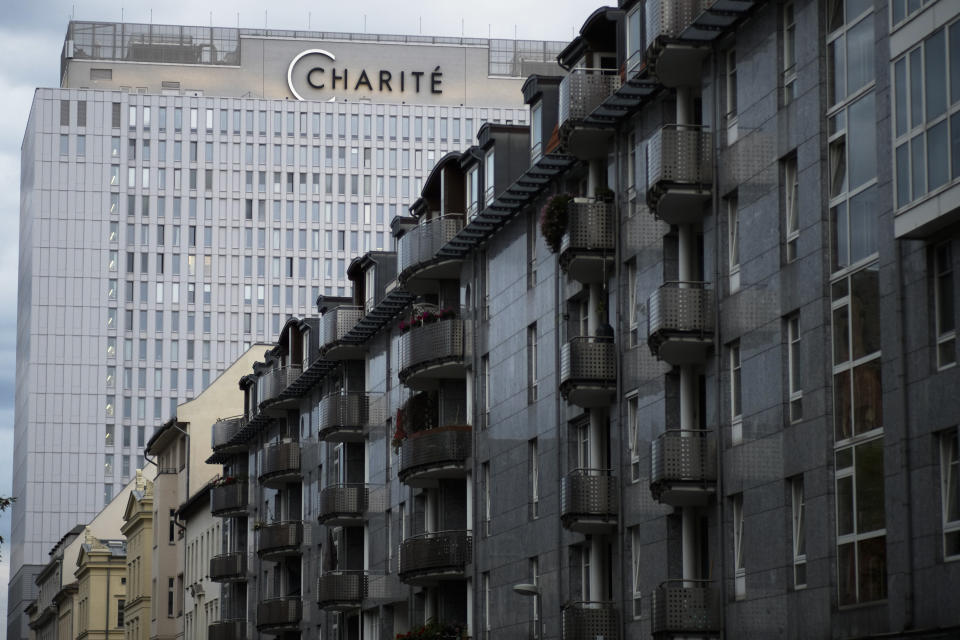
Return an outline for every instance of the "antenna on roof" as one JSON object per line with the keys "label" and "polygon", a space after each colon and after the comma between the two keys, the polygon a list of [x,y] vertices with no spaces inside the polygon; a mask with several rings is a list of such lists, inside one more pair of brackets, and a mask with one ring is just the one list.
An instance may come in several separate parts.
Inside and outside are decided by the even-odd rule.
{"label": "antenna on roof", "polygon": [[209,14],[210,23],[211,29],[213,26],[213,22],[212,11],[210,11]]}
{"label": "antenna on roof", "polygon": [[308,30],[311,30],[311,20],[312,16],[311,12],[308,12]]}
{"label": "antenna on roof", "polygon": [[465,37],[464,36],[464,20],[465,19],[461,18],[461,38]]}
{"label": "antenna on roof", "polygon": [[239,30],[240,26],[240,19],[239,12],[236,13],[237,21],[237,27]]}
{"label": "antenna on roof", "polygon": [[264,20],[265,18],[264,25],[264,29],[267,29],[268,13],[266,9],[265,8],[264,15]]}
{"label": "antenna on roof", "polygon": [[419,23],[419,34],[422,35],[422,17],[421,15],[418,19]]}
{"label": "antenna on roof", "polygon": [[363,33],[367,33],[367,15],[363,13]]}

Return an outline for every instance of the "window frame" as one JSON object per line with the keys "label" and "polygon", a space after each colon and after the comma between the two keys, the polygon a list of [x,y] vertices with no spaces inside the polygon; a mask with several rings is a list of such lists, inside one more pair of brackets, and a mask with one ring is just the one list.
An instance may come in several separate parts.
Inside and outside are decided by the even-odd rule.
{"label": "window frame", "polygon": [[729,386],[729,391],[731,430],[732,444],[738,444],[742,442],[742,424],[743,420],[742,409],[742,356],[740,340],[734,340],[728,344]]}
{"label": "window frame", "polygon": [[933,294],[934,300],[933,311],[936,360],[937,370],[944,370],[956,366],[956,309],[954,305],[951,310],[953,315],[950,319],[952,326],[946,327],[942,326],[942,308],[944,296],[940,288],[945,284],[948,291],[947,296],[953,306],[955,288],[952,249],[952,242],[948,240],[933,246]]}
{"label": "window frame", "polygon": [[791,502],[791,545],[793,556],[793,590],[805,589],[807,585],[806,574],[806,529],[804,479],[802,473],[790,480]]}
{"label": "window frame", "polygon": [[[960,458],[960,436],[957,426],[940,434],[940,476],[942,531],[942,547],[944,561],[955,561],[960,560]],[[958,549],[957,553],[948,555],[948,536],[955,536],[959,539],[956,543]],[[957,511],[955,520],[950,518],[950,499],[949,486],[954,484],[952,498],[957,503],[953,508]]]}
{"label": "window frame", "polygon": [[800,328],[799,312],[795,312],[785,318],[787,345],[787,355],[788,365],[787,369],[788,391],[788,415],[791,423],[800,421],[803,417],[802,403],[803,391],[801,386],[802,376],[800,369],[802,362],[800,349],[802,334]]}

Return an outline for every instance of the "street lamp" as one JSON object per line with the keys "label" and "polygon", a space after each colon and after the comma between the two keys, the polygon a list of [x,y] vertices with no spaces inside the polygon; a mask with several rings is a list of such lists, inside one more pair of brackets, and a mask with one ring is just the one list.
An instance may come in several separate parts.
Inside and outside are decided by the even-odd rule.
{"label": "street lamp", "polygon": [[532,596],[536,599],[535,604],[539,619],[539,640],[545,640],[545,631],[544,614],[542,606],[542,594],[538,585],[529,583],[514,584],[512,588],[515,593],[525,596]]}

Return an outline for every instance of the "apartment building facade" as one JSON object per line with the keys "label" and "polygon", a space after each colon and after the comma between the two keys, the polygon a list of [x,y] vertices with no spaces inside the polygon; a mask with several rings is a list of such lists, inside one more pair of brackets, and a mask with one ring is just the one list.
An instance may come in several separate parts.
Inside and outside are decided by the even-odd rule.
{"label": "apartment building facade", "polygon": [[[342,295],[349,259],[367,250],[390,249],[389,219],[404,207],[438,157],[469,142],[483,121],[525,122],[527,115],[517,90],[526,74],[551,66],[561,43],[88,22],[70,22],[62,50],[60,86],[36,91],[22,146],[17,402],[14,466],[10,635],[18,638],[27,632],[22,609],[46,551],[74,524],[90,519],[141,468],[145,443],[181,402],[194,397],[256,340],[275,340],[286,317],[309,312],[318,294]],[[42,473],[48,467],[66,470],[59,480]]]}

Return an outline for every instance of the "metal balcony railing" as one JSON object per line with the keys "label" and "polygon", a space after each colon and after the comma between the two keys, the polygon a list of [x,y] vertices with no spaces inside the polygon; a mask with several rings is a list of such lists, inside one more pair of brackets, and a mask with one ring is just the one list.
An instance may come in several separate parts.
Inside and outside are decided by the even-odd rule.
{"label": "metal balcony railing", "polygon": [[[582,258],[594,259],[600,257],[612,262],[615,256],[616,206],[613,202],[589,201],[577,201],[578,199],[568,203],[568,225],[561,242],[560,255],[560,263],[562,268],[576,278],[577,272],[583,270],[577,268],[576,261]],[[599,276],[590,280],[598,279],[602,274],[603,265],[601,262]]]}
{"label": "metal balcony railing", "polygon": [[367,485],[361,484],[339,484],[328,486],[321,491],[319,497],[318,519],[321,523],[338,518],[360,518],[367,512],[369,504],[369,489]]}
{"label": "metal balcony railing", "polygon": [[303,541],[303,524],[299,521],[287,521],[262,525],[258,530],[257,553],[262,556],[286,552],[297,553]]}
{"label": "metal balcony railing", "polygon": [[696,188],[708,195],[713,181],[713,135],[705,126],[672,124],[664,126],[650,138],[647,150],[647,203],[655,212],[660,199],[672,188]]}
{"label": "metal balcony railing", "polygon": [[398,347],[399,355],[399,379],[403,382],[414,373],[416,368],[446,361],[462,361],[465,355],[464,324],[461,319],[455,318],[436,321],[412,328],[400,336]]}
{"label": "metal balcony railing", "polygon": [[562,640],[594,640],[599,637],[608,640],[620,640],[619,613],[614,603],[609,601],[583,601],[566,603],[562,609]]}
{"label": "metal balcony railing", "polygon": [[566,123],[580,121],[587,117],[603,102],[621,86],[621,78],[616,69],[585,68],[577,68],[570,71],[561,81],[559,92],[559,123],[562,128]]}
{"label": "metal balcony railing", "polygon": [[687,634],[696,635],[706,633],[717,633],[720,629],[720,599],[710,581],[702,580],[672,580],[663,583],[653,592],[651,602],[652,613],[651,630],[654,635],[667,636],[674,634]]}
{"label": "metal balcony railing", "polygon": [[715,452],[715,442],[713,434],[705,430],[678,430],[667,430],[658,436],[651,444],[651,490],[655,497],[660,499],[669,486],[682,483],[691,484],[709,484],[715,482],[717,477],[717,470]]}
{"label": "metal balcony railing", "polygon": [[673,336],[691,337],[706,341],[712,341],[715,323],[713,293],[708,284],[701,282],[666,282],[648,298],[648,344],[654,356],[662,357],[661,346]]}
{"label": "metal balcony railing", "polygon": [[207,636],[208,640],[244,640],[247,636],[247,624],[245,619],[221,619],[220,621],[209,623]]}
{"label": "metal balcony railing", "polygon": [[716,0],[647,0],[645,7],[646,41],[651,47],[659,38],[671,39],[677,38],[694,20]]}
{"label": "metal balcony railing", "polygon": [[299,596],[292,596],[269,599],[258,603],[257,610],[257,620],[256,625],[259,630],[278,628],[296,627],[300,622],[302,614],[302,604]]}
{"label": "metal balcony railing", "polygon": [[368,427],[383,423],[387,416],[383,394],[351,393],[330,394],[322,398],[318,406],[319,418],[319,439],[324,440],[340,441],[361,438]]}
{"label": "metal balcony railing", "polygon": [[232,552],[215,556],[210,559],[209,572],[209,576],[212,581],[219,582],[224,582],[238,580],[244,580],[246,577],[246,553],[242,552]]}
{"label": "metal balcony railing", "polygon": [[239,431],[244,426],[245,419],[242,415],[228,418],[221,419],[214,423],[211,428],[211,443],[214,450],[220,449],[226,446],[230,441]]}
{"label": "metal balcony railing", "polygon": [[400,554],[400,578],[405,581],[420,575],[463,572],[472,559],[472,534],[465,530],[445,531],[426,533],[408,538],[401,543]]}
{"label": "metal balcony railing", "polygon": [[619,486],[617,478],[611,475],[609,469],[575,469],[561,479],[561,520],[568,528],[580,519],[605,520],[615,523],[618,514],[619,496]]}
{"label": "metal balcony railing", "polygon": [[412,433],[402,442],[400,466],[398,474],[401,481],[405,482],[416,477],[419,473],[425,473],[438,467],[455,467],[463,468],[472,451],[472,429],[468,426],[445,426]]}
{"label": "metal balcony railing", "polygon": [[271,370],[261,376],[257,382],[258,398],[260,404],[274,400],[282,392],[302,374],[302,368],[300,365],[289,365]]}
{"label": "metal balcony railing", "polygon": [[248,486],[246,482],[237,482],[232,484],[218,486],[214,486],[211,490],[210,505],[211,514],[220,517],[245,513],[248,507]]}
{"label": "metal balcony railing", "polygon": [[364,308],[359,306],[340,306],[325,313],[321,318],[319,342],[321,350],[327,349],[331,346],[341,341],[346,334],[351,330],[364,315]]}
{"label": "metal balcony railing", "polygon": [[447,214],[417,226],[406,233],[397,241],[398,265],[398,273],[402,276],[406,277],[420,267],[431,262],[436,258],[438,251],[458,233],[464,227],[464,216],[455,214]]}
{"label": "metal balcony railing", "polygon": [[358,607],[367,596],[369,580],[366,571],[332,571],[319,576],[317,588],[317,603],[320,608]]}
{"label": "metal balcony railing", "polygon": [[611,338],[581,336],[573,338],[561,347],[561,357],[560,372],[561,388],[575,384],[604,385],[616,385],[616,345]]}
{"label": "metal balcony railing", "polygon": [[269,445],[264,449],[261,470],[259,478],[262,482],[276,476],[295,476],[299,474],[300,468],[300,442],[284,442]]}

